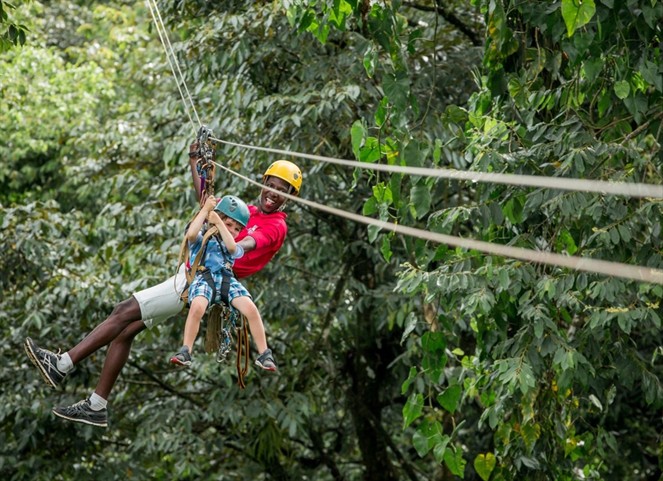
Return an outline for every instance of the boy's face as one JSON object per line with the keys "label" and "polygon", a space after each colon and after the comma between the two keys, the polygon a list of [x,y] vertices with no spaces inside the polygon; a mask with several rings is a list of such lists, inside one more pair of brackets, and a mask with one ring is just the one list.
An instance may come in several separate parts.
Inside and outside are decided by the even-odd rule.
{"label": "boy's face", "polygon": [[243,228],[241,224],[228,216],[222,215],[222,221],[225,225],[231,234],[233,238],[237,237]]}

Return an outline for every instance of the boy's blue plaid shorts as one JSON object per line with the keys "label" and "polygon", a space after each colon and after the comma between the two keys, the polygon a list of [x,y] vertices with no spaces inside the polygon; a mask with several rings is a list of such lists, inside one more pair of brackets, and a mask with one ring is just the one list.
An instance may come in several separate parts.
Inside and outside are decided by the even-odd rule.
{"label": "boy's blue plaid shorts", "polygon": [[[221,289],[222,275],[220,272],[216,274],[212,274],[215,283],[216,293],[216,298],[213,302],[211,298],[213,293],[212,289],[208,282],[204,279],[202,273],[197,273],[192,283],[189,288],[188,295],[188,299],[190,303],[195,297],[205,297],[209,304],[222,304],[221,295]],[[247,289],[235,278],[231,277],[229,286],[228,299],[229,304],[235,297],[247,297],[252,298]]]}

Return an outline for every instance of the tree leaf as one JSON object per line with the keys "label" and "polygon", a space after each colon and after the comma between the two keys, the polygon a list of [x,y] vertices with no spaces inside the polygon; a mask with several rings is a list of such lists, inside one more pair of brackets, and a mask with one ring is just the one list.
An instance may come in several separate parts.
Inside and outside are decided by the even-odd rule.
{"label": "tree leaf", "polygon": [[589,397],[589,399],[593,405],[597,407],[600,411],[603,411],[603,407],[601,402],[600,401],[594,394],[590,394]]}
{"label": "tree leaf", "polygon": [[630,87],[629,83],[625,80],[621,80],[614,83],[614,91],[618,98],[623,100],[629,96],[630,91]]}
{"label": "tree leaf", "polygon": [[453,414],[456,411],[460,397],[461,397],[462,389],[460,385],[453,385],[448,388],[442,393],[438,395],[437,400],[444,409]]}
{"label": "tree leaf", "polygon": [[429,188],[423,183],[419,183],[413,187],[411,191],[411,195],[410,199],[414,207],[416,214],[417,218],[421,218],[429,212],[431,204],[431,197]]}
{"label": "tree leaf", "polygon": [[568,37],[571,37],[577,29],[587,24],[595,14],[596,8],[594,0],[562,0],[562,4],[561,8],[563,18],[567,28]]}
{"label": "tree leaf", "polygon": [[449,470],[455,475],[464,478],[464,471],[466,463],[462,456],[462,451],[456,447],[451,448],[453,449],[447,449],[444,455],[444,461]]}
{"label": "tree leaf", "polygon": [[408,399],[407,403],[403,407],[402,413],[403,411],[404,424],[403,429],[407,428],[411,423],[422,415],[423,411],[423,407],[424,399],[422,393],[413,393]]}
{"label": "tree leaf", "polygon": [[352,124],[351,131],[351,137],[352,147],[355,158],[359,159],[360,153],[360,148],[362,145],[366,132],[361,121],[357,120]]}
{"label": "tree leaf", "polygon": [[404,111],[407,107],[410,87],[408,78],[403,71],[398,73],[386,75],[383,80],[382,85],[385,94],[392,104],[400,111]]}
{"label": "tree leaf", "polygon": [[444,443],[443,434],[442,436],[443,430],[441,424],[437,421],[424,420],[417,428],[413,436],[413,444],[420,458],[424,456],[439,443]]}
{"label": "tree leaf", "polygon": [[489,452],[489,453],[477,455],[474,461],[474,467],[477,473],[484,481],[488,481],[489,478],[496,465],[496,459],[493,453]]}

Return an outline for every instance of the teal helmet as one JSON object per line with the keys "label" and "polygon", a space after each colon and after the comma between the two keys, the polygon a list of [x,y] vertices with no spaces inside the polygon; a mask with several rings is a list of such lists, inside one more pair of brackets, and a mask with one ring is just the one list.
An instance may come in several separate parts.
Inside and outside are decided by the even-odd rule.
{"label": "teal helmet", "polygon": [[250,216],[249,210],[247,206],[242,200],[235,196],[230,195],[226,195],[218,202],[214,210],[225,215],[241,224],[242,226],[246,227]]}

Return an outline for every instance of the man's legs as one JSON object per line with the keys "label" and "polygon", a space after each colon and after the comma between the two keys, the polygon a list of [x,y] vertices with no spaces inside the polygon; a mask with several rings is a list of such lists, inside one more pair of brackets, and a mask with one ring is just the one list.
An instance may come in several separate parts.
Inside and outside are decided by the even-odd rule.
{"label": "man's legs", "polygon": [[[26,338],[25,349],[28,356],[38,369],[47,384],[53,387],[57,388],[69,371],[77,364],[94,352],[116,339],[131,324],[142,319],[147,326],[173,316],[180,312],[183,306],[180,295],[186,284],[186,278],[183,264],[176,275],[159,284],[135,293],[129,298],[116,305],[110,316],[100,324],[80,342],[70,350],[62,355],[56,354],[48,350],[39,348],[31,338]],[[144,329],[144,325],[140,327],[133,327],[127,334],[132,340],[138,332]],[[125,360],[119,364],[124,365]]]}
{"label": "man's legs", "polygon": [[80,342],[70,350],[61,355],[52,352],[46,349],[39,348],[31,338],[27,338],[25,342],[25,349],[30,359],[39,370],[46,383],[56,389],[74,366],[94,352],[112,341],[131,323],[141,319],[141,310],[137,301],[133,296],[116,305],[110,316],[108,317]]}
{"label": "man's legs", "polygon": [[[146,329],[145,323],[140,320],[132,322],[118,335],[111,341],[97,386],[89,398],[69,406],[54,407],[53,414],[65,419],[101,427],[107,427],[108,420],[107,407],[107,399],[122,369],[128,360],[133,340],[137,334]],[[98,336],[104,335],[98,332]]]}
{"label": "man's legs", "polygon": [[94,392],[102,398],[107,399],[120,373],[127,361],[131,350],[132,343],[137,334],[146,329],[145,322],[138,320],[129,324],[111,343],[108,350],[97,385]]}
{"label": "man's legs", "polygon": [[[67,352],[69,355],[73,364],[77,364],[102,347],[110,343],[123,334],[125,329],[132,325],[137,321],[141,320],[141,312],[139,304],[135,298],[133,296],[116,305],[111,314],[79,343]],[[136,334],[145,328],[144,323],[140,322],[142,328]],[[129,341],[129,350],[131,345],[131,341]],[[110,349],[107,358],[110,356]]]}

